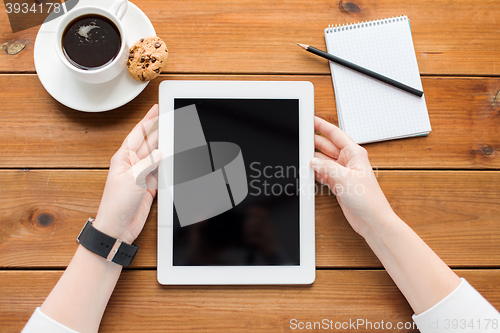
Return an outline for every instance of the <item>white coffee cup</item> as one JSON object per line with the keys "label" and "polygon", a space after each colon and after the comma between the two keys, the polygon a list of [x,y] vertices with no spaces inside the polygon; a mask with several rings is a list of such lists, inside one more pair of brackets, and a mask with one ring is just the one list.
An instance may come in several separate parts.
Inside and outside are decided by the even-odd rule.
{"label": "white coffee cup", "polygon": [[[109,9],[93,6],[87,6],[75,8],[63,15],[57,26],[55,36],[55,46],[57,55],[61,61],[72,73],[75,77],[84,82],[96,84],[110,81],[122,72],[126,66],[128,55],[128,47],[126,41],[124,28],[121,22],[128,8],[128,0],[115,0]],[[115,24],[119,31],[121,38],[121,47],[117,55],[113,61],[103,67],[96,69],[91,69],[87,70],[79,68],[70,63],[63,51],[62,42],[63,33],[68,25],[77,18],[88,14],[96,14],[107,18]]]}

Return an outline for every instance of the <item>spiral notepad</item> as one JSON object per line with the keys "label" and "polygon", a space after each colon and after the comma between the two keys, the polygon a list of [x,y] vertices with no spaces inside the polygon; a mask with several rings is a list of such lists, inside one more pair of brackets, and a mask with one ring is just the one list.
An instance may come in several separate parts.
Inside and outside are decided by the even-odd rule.
{"label": "spiral notepad", "polygon": [[[350,135],[358,143],[366,143],[428,134],[431,130],[430,123],[424,96],[418,97],[330,61],[331,71],[335,94],[339,124],[340,128]],[[410,28],[409,19],[405,16],[339,26],[329,26],[325,31],[325,39],[328,52],[346,60],[403,83],[417,89],[423,90],[417,63]]]}

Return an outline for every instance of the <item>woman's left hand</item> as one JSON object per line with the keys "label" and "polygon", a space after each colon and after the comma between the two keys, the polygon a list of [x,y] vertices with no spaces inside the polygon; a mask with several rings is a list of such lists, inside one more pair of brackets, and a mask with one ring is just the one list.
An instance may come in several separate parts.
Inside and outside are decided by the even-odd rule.
{"label": "woman's left hand", "polygon": [[94,224],[95,228],[108,235],[119,239],[130,244],[136,239],[142,230],[150,210],[154,198],[157,192],[158,177],[154,172],[160,161],[162,156],[158,148],[158,134],[157,123],[159,110],[158,105],[154,105],[142,120],[137,124],[124,141],[122,145],[112,158],[106,183],[100,206]]}

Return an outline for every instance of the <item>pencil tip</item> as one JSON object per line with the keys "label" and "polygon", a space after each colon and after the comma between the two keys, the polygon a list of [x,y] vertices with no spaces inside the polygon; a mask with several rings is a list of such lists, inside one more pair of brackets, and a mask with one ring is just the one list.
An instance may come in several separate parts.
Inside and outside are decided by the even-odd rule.
{"label": "pencil tip", "polygon": [[297,45],[307,50],[308,46],[308,45],[297,43]]}

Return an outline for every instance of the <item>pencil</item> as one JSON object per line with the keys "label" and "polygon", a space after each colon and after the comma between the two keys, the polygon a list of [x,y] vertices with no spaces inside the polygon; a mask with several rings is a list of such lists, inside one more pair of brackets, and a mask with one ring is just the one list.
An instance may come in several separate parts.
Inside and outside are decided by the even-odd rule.
{"label": "pencil", "polygon": [[355,64],[331,54],[320,50],[308,45],[296,43],[307,51],[327,59],[344,66],[363,74],[364,74],[398,88],[422,98],[423,92],[392,79]]}

